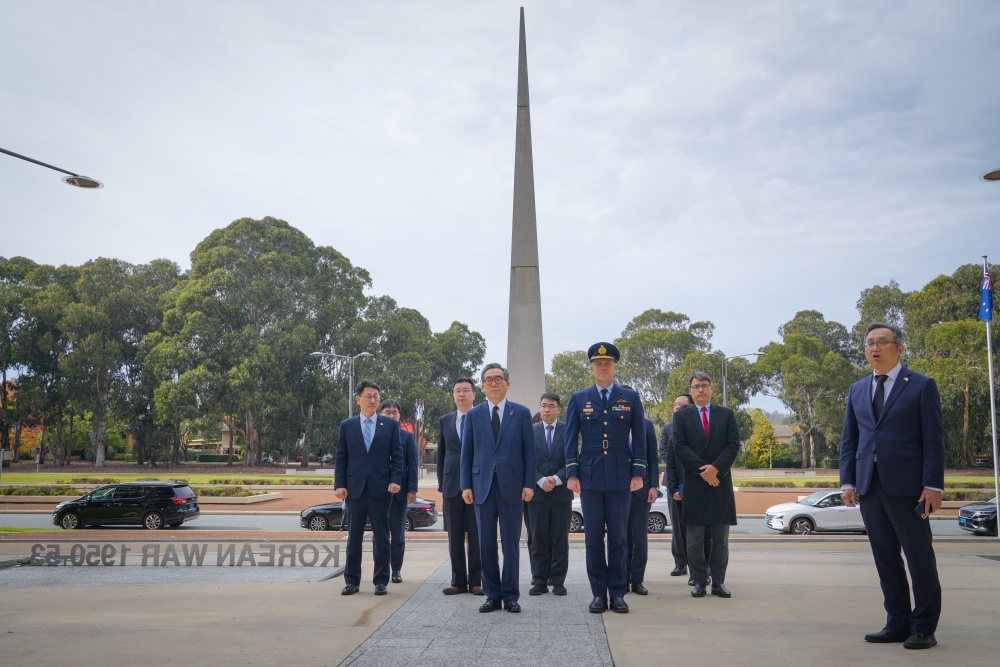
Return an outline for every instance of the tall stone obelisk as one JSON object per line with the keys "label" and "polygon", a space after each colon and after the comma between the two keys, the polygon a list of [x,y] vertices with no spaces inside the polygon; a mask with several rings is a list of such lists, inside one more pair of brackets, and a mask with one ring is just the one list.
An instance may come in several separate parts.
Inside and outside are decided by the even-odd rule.
{"label": "tall stone obelisk", "polygon": [[538,251],[534,190],[524,12],[523,6],[520,11],[520,30],[517,99],[511,264],[507,363],[511,378],[510,399],[528,407],[533,413],[537,411],[540,398],[545,389],[545,372],[543,348]]}

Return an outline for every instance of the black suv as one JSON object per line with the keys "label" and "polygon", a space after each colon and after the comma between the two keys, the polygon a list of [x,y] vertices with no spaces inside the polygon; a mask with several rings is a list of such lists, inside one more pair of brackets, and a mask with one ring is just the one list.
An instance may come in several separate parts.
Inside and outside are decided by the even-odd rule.
{"label": "black suv", "polygon": [[142,525],[145,529],[156,530],[166,526],[175,527],[200,516],[196,494],[187,483],[178,481],[146,481],[119,483],[102,486],[77,499],[60,503],[54,508],[53,523],[65,529],[104,525]]}

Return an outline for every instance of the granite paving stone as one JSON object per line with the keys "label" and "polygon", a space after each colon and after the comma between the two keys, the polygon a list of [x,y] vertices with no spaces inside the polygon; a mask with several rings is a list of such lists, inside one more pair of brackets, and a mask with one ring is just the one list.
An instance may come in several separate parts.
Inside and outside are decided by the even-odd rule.
{"label": "granite paving stone", "polygon": [[522,613],[514,614],[501,610],[486,614],[479,613],[478,608],[486,598],[469,595],[445,596],[440,592],[450,581],[450,563],[444,562],[397,611],[341,664],[346,667],[417,662],[423,667],[460,664],[487,667],[494,665],[541,665],[584,667],[613,665],[602,616],[588,613],[586,609],[592,598],[586,574],[584,553],[580,550],[571,550],[567,587],[572,589],[568,596],[527,596],[531,578],[527,550],[522,548],[520,581]]}

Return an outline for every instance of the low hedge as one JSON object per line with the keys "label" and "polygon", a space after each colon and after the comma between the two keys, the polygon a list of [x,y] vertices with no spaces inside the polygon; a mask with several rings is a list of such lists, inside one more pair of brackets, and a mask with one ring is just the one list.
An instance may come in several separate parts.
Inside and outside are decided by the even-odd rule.
{"label": "low hedge", "polygon": [[198,496],[219,497],[247,497],[262,494],[259,492],[239,486],[221,486],[219,487],[196,487],[194,490]]}
{"label": "low hedge", "polygon": [[286,479],[264,478],[219,478],[209,480],[208,484],[221,484],[260,485],[329,485],[333,483],[333,479]]}
{"label": "low hedge", "polygon": [[945,501],[986,501],[992,499],[994,494],[992,492],[978,491],[945,491],[942,496]]}
{"label": "low hedge", "polygon": [[751,488],[793,488],[797,486],[794,483],[789,481],[778,481],[780,482],[765,480],[749,480],[739,482],[737,486]]}
{"label": "low hedge", "polygon": [[970,481],[964,482],[960,481],[948,482],[945,483],[945,488],[974,489],[985,489],[994,488],[995,485],[993,480],[987,481]]}
{"label": "low hedge", "polygon": [[0,495],[5,496],[80,496],[81,492],[73,487],[66,485],[41,485],[39,486],[14,486],[0,487]]}

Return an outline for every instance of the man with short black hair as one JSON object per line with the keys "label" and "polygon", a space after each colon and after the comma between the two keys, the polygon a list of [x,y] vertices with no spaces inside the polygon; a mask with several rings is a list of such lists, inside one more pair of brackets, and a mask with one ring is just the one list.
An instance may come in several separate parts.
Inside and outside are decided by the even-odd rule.
{"label": "man with short black hair", "polygon": [[[409,504],[415,502],[418,485],[418,475],[417,448],[413,434],[400,427],[400,437],[404,463],[403,468],[403,483],[399,492],[392,496],[389,509],[391,582],[402,583],[401,570],[404,558],[407,513]],[[379,406],[379,414],[400,421],[400,403],[391,399],[384,399]]]}
{"label": "man with short black hair", "polygon": [[[867,642],[882,643],[902,642],[907,649],[926,649],[937,645],[935,634],[943,602],[928,516],[941,507],[944,482],[945,449],[942,410],[935,380],[902,366],[899,360],[906,349],[902,331],[898,326],[876,322],[869,325],[865,339],[865,355],[874,373],[850,386],[841,443],[840,470],[843,502],[851,508],[859,500],[882,589],[887,619],[884,629],[864,636]],[[907,576],[900,553],[905,556],[913,591],[912,604]]]}
{"label": "man with short black hair", "polygon": [[[713,390],[711,378],[706,373],[695,371],[689,376],[689,390],[694,400],[695,406],[677,412],[674,417],[673,438],[676,456],[684,466],[684,482],[682,518],[687,534],[688,565],[695,583],[690,595],[697,598],[706,596],[710,572],[713,596],[730,599],[731,593],[725,585],[729,554],[728,541],[730,527],[737,524],[731,467],[739,451],[740,443],[735,413],[729,408],[711,403]],[[711,556],[709,560],[705,552],[705,533],[711,533]]]}
{"label": "man with short black hair", "polygon": [[450,585],[442,589],[445,596],[471,592],[476,595],[483,595],[481,582],[482,572],[477,519],[473,507],[466,504],[462,497],[460,464],[462,445],[461,437],[468,411],[473,407],[475,398],[474,380],[470,378],[460,378],[453,383],[452,397],[457,411],[442,416],[439,421],[439,442],[436,457],[438,489],[441,493],[452,573]]}
{"label": "man with short black hair", "polygon": [[[532,500],[535,458],[530,411],[526,407],[507,400],[506,395],[510,386],[508,371],[499,364],[491,363],[484,367],[481,378],[487,401],[469,410],[462,435],[461,482],[463,498],[468,505],[475,504],[483,569],[483,591],[488,599],[478,608],[482,614],[503,608],[512,613],[519,613],[519,561],[523,503]],[[501,573],[498,555],[497,535],[498,525],[503,548],[503,569]]]}
{"label": "man with short black hair", "polygon": [[399,425],[396,420],[376,414],[379,403],[379,387],[373,381],[363,380],[355,387],[355,397],[360,409],[360,414],[341,422],[337,441],[334,496],[345,502],[349,524],[346,565],[344,573],[345,585],[341,595],[353,595],[359,591],[361,572],[362,547],[366,520],[372,525],[375,595],[385,595],[390,576],[389,507],[391,495],[399,492],[402,484],[403,456],[399,433]]}
{"label": "man with short black hair", "polygon": [[565,581],[568,569],[568,536],[573,494],[565,484],[566,477],[564,440],[565,422],[559,420],[561,409],[561,400],[558,394],[545,392],[540,399],[541,420],[533,428],[536,464],[534,496],[525,505],[530,518],[529,529],[533,534],[529,549],[531,559],[532,585],[528,595],[540,595],[548,592],[549,581],[554,595],[566,595]]}

